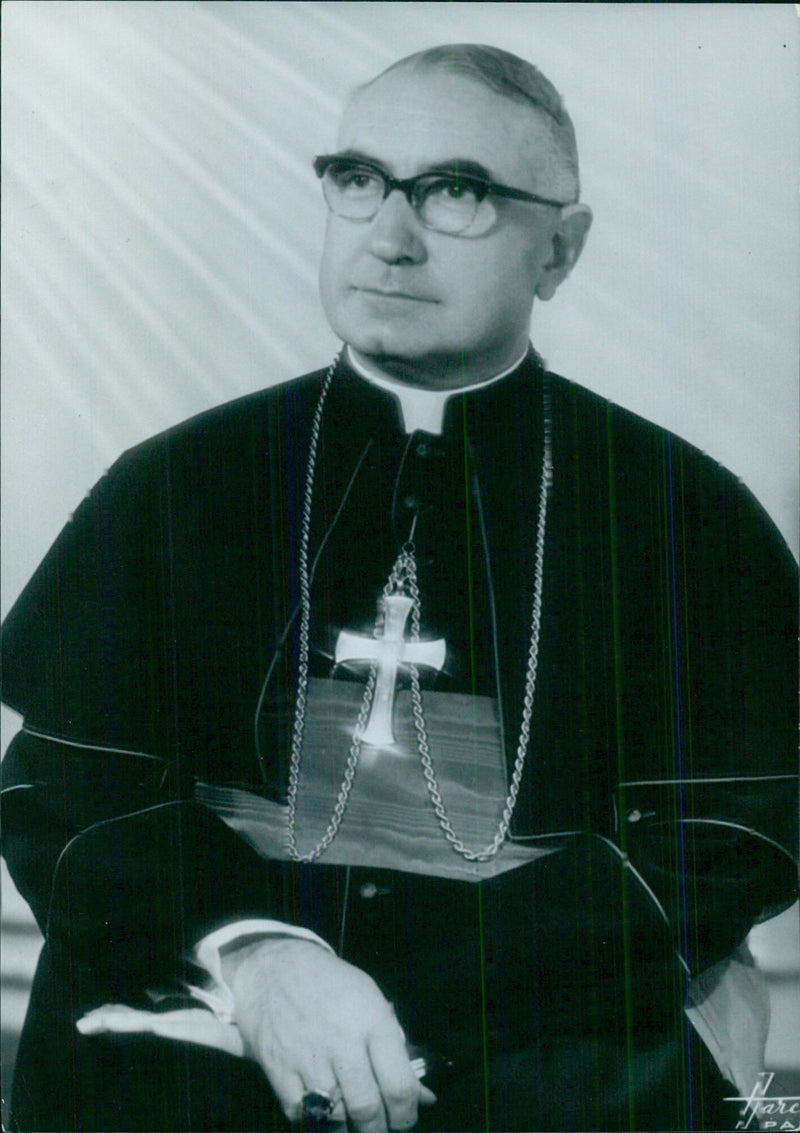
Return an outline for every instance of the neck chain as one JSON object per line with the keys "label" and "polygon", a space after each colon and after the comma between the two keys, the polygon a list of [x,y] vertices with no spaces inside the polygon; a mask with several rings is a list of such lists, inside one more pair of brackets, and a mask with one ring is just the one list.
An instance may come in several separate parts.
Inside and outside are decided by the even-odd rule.
{"label": "neck chain", "polygon": [[[337,363],[338,356],[327,370],[312,424],[298,559],[300,590],[299,658],[296,701],[289,774],[288,805],[288,851],[294,861],[313,862],[328,848],[338,833],[349,799],[360,757],[362,737],[368,721],[376,682],[377,664],[371,666],[341,785],[326,832],[313,849],[301,855],[296,842],[297,807],[308,692],[311,602],[310,593],[309,548],[313,486],[323,409]],[[530,739],[530,728],[537,674],[542,605],[543,571],[547,503],[552,477],[552,428],[549,397],[545,392],[543,455],[540,481],[531,628],[519,739],[512,779],[494,840],[481,850],[470,850],[456,835],[443,803],[430,754],[417,666],[409,665],[412,710],[421,765],[429,796],[444,836],[454,850],[468,861],[486,862],[495,856],[505,840],[516,803]],[[410,641],[419,641],[421,614],[414,544],[411,540],[401,548],[382,595],[404,594],[412,600]],[[383,615],[379,614],[376,630]]]}

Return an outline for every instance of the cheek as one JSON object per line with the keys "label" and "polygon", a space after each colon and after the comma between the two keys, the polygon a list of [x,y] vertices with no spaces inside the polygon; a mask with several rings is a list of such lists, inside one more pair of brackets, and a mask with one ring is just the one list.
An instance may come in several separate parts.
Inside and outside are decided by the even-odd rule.
{"label": "cheek", "polygon": [[471,317],[477,325],[492,324],[505,327],[518,321],[520,310],[529,310],[533,300],[532,274],[525,255],[518,245],[505,244],[499,248],[493,247],[480,250],[481,254],[461,257],[462,262],[454,267],[451,277],[460,309]]}
{"label": "cheek", "polygon": [[322,287],[327,290],[331,289],[336,277],[340,258],[337,252],[336,241],[329,224],[326,229],[325,239],[320,264],[320,279]]}
{"label": "cheek", "polygon": [[511,318],[513,313],[518,317],[520,312],[529,316],[546,256],[546,251],[539,242],[518,235],[517,239],[506,242],[500,252],[486,268],[482,279],[490,282],[493,306],[505,307]]}
{"label": "cheek", "polygon": [[340,306],[346,293],[347,261],[346,249],[341,241],[336,239],[328,228],[320,266],[319,281],[322,304],[329,319],[333,317]]}
{"label": "cheek", "polygon": [[356,256],[360,243],[363,238],[363,226],[348,222],[329,214],[326,221],[325,234],[320,270],[321,278],[326,278],[326,286],[330,288],[343,288],[348,269]]}

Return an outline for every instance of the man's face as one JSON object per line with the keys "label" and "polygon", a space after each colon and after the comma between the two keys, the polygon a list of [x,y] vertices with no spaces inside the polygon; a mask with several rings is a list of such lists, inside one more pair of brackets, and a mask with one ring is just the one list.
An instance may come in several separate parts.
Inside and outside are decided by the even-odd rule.
{"label": "man's face", "polygon": [[[433,388],[455,388],[492,375],[516,360],[526,348],[533,297],[549,298],[577,256],[588,225],[588,210],[567,267],[558,267],[564,256],[564,226],[559,208],[492,197],[498,218],[488,232],[478,237],[445,235],[424,227],[401,192],[391,192],[371,221],[354,221],[329,214],[321,271],[321,297],[329,321],[337,336],[402,380]],[[549,157],[552,152],[548,129],[534,109],[505,99],[472,80],[454,74],[398,69],[356,96],[343,118],[338,140],[339,151],[355,151],[399,180],[455,163],[483,166],[492,181],[554,199],[559,198]]]}

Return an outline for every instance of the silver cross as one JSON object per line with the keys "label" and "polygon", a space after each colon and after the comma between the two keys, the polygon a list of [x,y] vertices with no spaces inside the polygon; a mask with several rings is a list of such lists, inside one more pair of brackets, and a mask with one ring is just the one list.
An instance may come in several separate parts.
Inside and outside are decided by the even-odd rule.
{"label": "silver cross", "polygon": [[376,680],[369,720],[361,738],[362,743],[377,747],[391,746],[396,742],[392,728],[392,715],[398,669],[400,665],[425,665],[438,671],[443,667],[446,654],[446,643],[444,639],[428,641],[407,641],[403,635],[408,616],[413,606],[413,599],[400,593],[383,597],[382,602],[385,617],[382,637],[372,637],[343,630],[338,636],[335,652],[335,664],[356,660],[373,662],[377,667]]}

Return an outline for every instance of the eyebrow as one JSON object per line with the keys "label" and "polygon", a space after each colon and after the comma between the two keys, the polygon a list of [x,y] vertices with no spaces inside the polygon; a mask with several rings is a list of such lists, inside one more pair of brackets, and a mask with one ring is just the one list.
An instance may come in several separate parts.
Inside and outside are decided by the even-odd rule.
{"label": "eyebrow", "polygon": [[[437,173],[460,174],[493,183],[496,179],[484,165],[469,158],[453,157],[440,162],[436,162],[424,168],[417,176],[423,176],[428,173]],[[356,161],[374,167],[391,175],[388,166],[378,159],[357,149],[347,148],[330,156],[336,158]]]}

